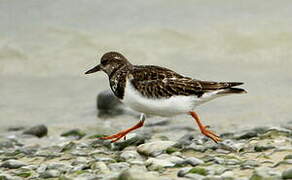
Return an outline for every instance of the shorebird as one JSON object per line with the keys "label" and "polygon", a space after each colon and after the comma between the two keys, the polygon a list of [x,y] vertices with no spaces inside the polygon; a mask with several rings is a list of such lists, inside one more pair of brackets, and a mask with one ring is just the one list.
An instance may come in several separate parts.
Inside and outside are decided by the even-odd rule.
{"label": "shorebird", "polygon": [[197,106],[219,97],[232,94],[236,94],[247,93],[244,89],[233,87],[244,84],[241,82],[224,82],[204,81],[195,79],[181,75],[167,68],[153,65],[132,65],[121,53],[115,52],[107,52],[101,57],[100,64],[84,73],[87,74],[102,71],[108,75],[110,87],[113,92],[124,104],[137,111],[142,113],[139,122],[134,126],[111,136],[102,137],[101,139],[108,139],[112,142],[118,141],[120,139],[130,132],[143,126],[145,119],[144,113],[153,115],[170,117],[182,114],[189,114],[194,118],[202,134],[217,142],[221,141],[220,137],[210,130],[202,123],[198,114],[194,111]]}

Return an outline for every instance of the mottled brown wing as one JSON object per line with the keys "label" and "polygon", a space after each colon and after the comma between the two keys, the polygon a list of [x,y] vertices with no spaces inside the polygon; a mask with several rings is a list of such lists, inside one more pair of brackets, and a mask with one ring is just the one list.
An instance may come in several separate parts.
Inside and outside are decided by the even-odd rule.
{"label": "mottled brown wing", "polygon": [[184,95],[186,96],[195,95],[199,97],[203,95],[204,93],[216,90],[230,88],[239,85],[244,84],[239,82],[222,82],[202,81],[183,76],[169,69],[157,66],[136,66],[132,71],[133,79],[131,79],[131,82],[135,88],[139,90],[143,95],[150,98],[169,97],[179,95]]}
{"label": "mottled brown wing", "polygon": [[[169,69],[163,67],[150,65],[146,65],[144,66],[134,66],[130,73],[133,74],[134,78],[140,81],[149,80],[162,80],[166,78],[187,78]],[[191,79],[190,77],[189,79]]]}

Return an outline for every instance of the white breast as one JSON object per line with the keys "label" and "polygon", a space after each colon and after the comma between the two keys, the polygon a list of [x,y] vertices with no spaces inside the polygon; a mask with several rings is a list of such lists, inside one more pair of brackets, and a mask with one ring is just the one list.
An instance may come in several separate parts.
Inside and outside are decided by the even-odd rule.
{"label": "white breast", "polygon": [[195,96],[176,96],[169,98],[157,99],[153,99],[147,98],[141,95],[141,93],[136,90],[127,78],[124,97],[122,101],[124,104],[137,111],[142,112],[147,114],[151,114],[161,116],[174,116],[179,114],[183,114],[193,110],[197,105],[201,104],[199,99]]}

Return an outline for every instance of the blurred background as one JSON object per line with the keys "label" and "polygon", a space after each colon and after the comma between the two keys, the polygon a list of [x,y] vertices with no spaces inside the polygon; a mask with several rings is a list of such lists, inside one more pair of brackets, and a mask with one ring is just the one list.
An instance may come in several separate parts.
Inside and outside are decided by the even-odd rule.
{"label": "blurred background", "polygon": [[[97,118],[96,97],[99,92],[109,88],[108,79],[104,73],[84,75],[84,72],[98,63],[101,56],[108,51],[117,51],[122,53],[134,64],[153,64],[168,67],[182,74],[202,80],[227,81],[240,81],[245,82],[244,88],[249,92],[245,95],[236,95],[219,99],[201,106],[197,110],[204,122],[220,133],[225,131],[269,125],[279,125],[292,120],[292,71],[292,4],[290,0],[277,1],[253,0],[242,1],[236,0],[188,0],[184,1],[174,0],[120,1],[63,0],[57,1],[39,0],[1,0],[0,6],[0,133],[13,126],[29,126],[37,124],[47,124],[50,128],[50,133],[58,133],[63,130],[77,127],[90,131],[116,131],[136,123],[137,117],[121,116],[105,120]],[[178,116],[170,119],[171,124],[197,128],[190,116]],[[155,122],[159,117],[148,118],[147,122]]]}

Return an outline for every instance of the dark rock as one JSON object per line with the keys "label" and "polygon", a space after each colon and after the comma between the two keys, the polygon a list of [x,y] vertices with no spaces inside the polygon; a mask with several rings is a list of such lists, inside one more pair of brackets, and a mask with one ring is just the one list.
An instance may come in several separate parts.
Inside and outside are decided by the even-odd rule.
{"label": "dark rock", "polygon": [[57,170],[48,170],[40,174],[40,177],[43,178],[47,179],[48,178],[55,178],[60,176],[60,172]]}
{"label": "dark rock", "polygon": [[189,157],[185,159],[185,163],[188,164],[190,164],[192,166],[196,166],[200,164],[203,164],[205,162],[203,160],[193,157]]}
{"label": "dark rock", "polygon": [[24,131],[23,134],[26,134],[35,136],[40,138],[47,135],[48,131],[48,128],[44,125],[36,125],[38,126],[34,126]]}
{"label": "dark rock", "polygon": [[25,129],[25,127],[23,126],[17,126],[13,127],[10,127],[6,130],[9,131],[19,131]]}
{"label": "dark rock", "polygon": [[242,133],[235,136],[235,139],[239,140],[244,139],[249,139],[255,137],[259,136],[258,135],[258,133],[254,131],[250,130],[252,131],[247,131]]}
{"label": "dark rock", "polygon": [[75,137],[76,139],[80,139],[86,135],[86,133],[79,129],[73,129],[68,131],[67,131],[61,134],[61,136],[66,137]]}
{"label": "dark rock", "polygon": [[288,154],[290,155],[286,155],[284,158],[284,160],[292,159],[292,154]]}
{"label": "dark rock", "polygon": [[282,176],[283,179],[292,179],[292,168],[288,169],[287,169],[283,171]]}
{"label": "dark rock", "polygon": [[107,90],[100,92],[97,97],[97,109],[99,110],[98,115],[100,117],[115,116],[120,115],[124,113],[124,111],[122,107],[123,105],[119,99],[115,96],[111,90]]}
{"label": "dark rock", "polygon": [[270,146],[272,145],[266,146],[264,146],[256,145],[254,148],[255,151],[258,152],[262,152],[268,150],[273,149],[276,147],[274,146]]}
{"label": "dark rock", "polygon": [[141,144],[144,144],[146,140],[147,137],[145,136],[136,134],[134,137],[127,139],[123,141],[119,141],[115,143],[114,144],[113,150],[119,150],[119,151],[124,149],[125,148],[129,146],[137,146]]}
{"label": "dark rock", "polygon": [[26,166],[26,163],[22,162],[23,161],[16,160],[10,159],[12,160],[8,160],[2,163],[1,167],[12,169],[16,169],[22,167],[22,166]]}
{"label": "dark rock", "polygon": [[177,176],[180,177],[184,177],[188,172],[189,174],[189,171],[193,168],[191,167],[185,167],[183,168],[182,168],[178,171]]}
{"label": "dark rock", "polygon": [[194,135],[192,134],[187,134],[185,135],[179,139],[175,145],[175,147],[182,148],[191,144],[192,144],[194,137]]}

